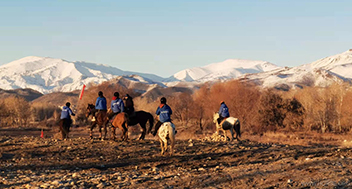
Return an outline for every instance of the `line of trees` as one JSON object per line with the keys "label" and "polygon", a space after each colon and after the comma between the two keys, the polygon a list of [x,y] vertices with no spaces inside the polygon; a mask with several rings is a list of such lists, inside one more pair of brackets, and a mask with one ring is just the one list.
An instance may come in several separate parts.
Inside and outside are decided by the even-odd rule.
{"label": "line of trees", "polygon": [[[261,89],[255,86],[235,80],[221,83],[212,84],[206,83],[192,94],[188,93],[178,93],[174,95],[166,96],[167,100],[173,111],[172,119],[185,127],[192,127],[198,130],[214,130],[215,126],[212,121],[213,114],[218,111],[220,105],[220,101],[225,101],[230,111],[231,116],[239,118],[242,124],[244,131],[254,133],[262,133],[268,131],[286,130],[289,131],[311,131],[345,133],[351,131],[352,127],[352,109],[349,107],[352,102],[352,91],[348,84],[334,84],[326,88],[313,87],[291,90],[287,92],[282,91]],[[31,122],[37,122],[49,119],[58,120],[60,115],[60,109],[52,105],[37,103],[33,104],[21,98],[13,97],[0,100],[0,122],[1,126],[7,126],[14,125],[27,126]],[[85,93],[82,100],[77,102],[75,107],[76,115],[75,119],[77,123],[85,124],[86,118],[85,119],[86,108],[88,103],[95,103],[98,91],[103,91],[109,105],[114,92],[117,91],[122,95],[129,94],[135,98],[141,95],[117,84],[113,84],[105,81],[102,85],[91,86]],[[135,99],[135,106],[136,110],[143,110],[154,113],[159,103],[159,99],[155,100],[140,97]]]}

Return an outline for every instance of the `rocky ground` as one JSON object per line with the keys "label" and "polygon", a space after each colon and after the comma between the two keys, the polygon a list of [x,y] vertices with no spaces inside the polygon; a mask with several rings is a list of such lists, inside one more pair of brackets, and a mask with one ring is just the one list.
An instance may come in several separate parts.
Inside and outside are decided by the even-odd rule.
{"label": "rocky ground", "polygon": [[45,138],[40,138],[40,131],[13,132],[9,130],[1,130],[0,135],[0,188],[7,188],[347,188],[352,187],[352,170],[351,148],[346,146],[326,144],[296,145],[251,141],[244,135],[242,141],[225,142],[213,141],[211,137],[205,137],[198,139],[177,139],[174,157],[160,155],[159,141],[149,135],[145,141],[130,140],[126,142],[106,140],[102,141],[97,139],[89,140],[85,130],[76,130],[71,139],[64,141],[52,136],[58,133],[46,131]]}

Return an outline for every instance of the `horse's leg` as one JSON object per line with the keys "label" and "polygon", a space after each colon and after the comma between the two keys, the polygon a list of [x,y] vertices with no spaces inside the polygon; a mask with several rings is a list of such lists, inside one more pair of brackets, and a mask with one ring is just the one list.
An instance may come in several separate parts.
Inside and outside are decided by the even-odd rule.
{"label": "horse's leg", "polygon": [[239,142],[240,139],[238,138],[241,137],[240,127],[240,123],[239,122],[236,124],[235,125],[236,138]]}
{"label": "horse's leg", "polygon": [[161,155],[165,154],[164,153],[164,148],[163,141],[160,137],[159,139],[161,148]]}
{"label": "horse's leg", "polygon": [[143,124],[144,123],[139,123],[142,128],[142,130],[143,130],[141,135],[139,139],[140,140],[144,140],[145,139],[146,131],[146,124],[145,123]]}
{"label": "horse's leg", "polygon": [[220,131],[220,127],[217,121],[216,124],[216,133],[219,134],[220,134],[219,131],[220,133],[219,129]]}
{"label": "horse's leg", "polygon": [[90,132],[90,139],[93,139],[93,128],[95,127],[96,123],[94,122],[91,123]]}
{"label": "horse's leg", "polygon": [[123,126],[125,130],[124,136],[125,135],[124,137],[126,142],[128,139],[128,131],[127,122],[125,122],[124,121]]}
{"label": "horse's leg", "polygon": [[102,138],[102,129],[101,125],[98,125],[99,129],[99,140],[103,139]]}
{"label": "horse's leg", "polygon": [[69,138],[68,133],[69,135],[69,126],[65,124],[67,124],[68,123],[64,124],[64,127],[65,139],[68,139]]}
{"label": "horse's leg", "polygon": [[60,119],[60,130],[62,137],[62,141],[64,139],[65,135],[63,125],[64,124],[62,119],[61,121]]}
{"label": "horse's leg", "polygon": [[227,131],[223,129],[224,137],[224,141],[227,142]]}
{"label": "horse's leg", "polygon": [[116,128],[114,127],[112,127],[111,139],[114,140],[115,140],[115,134]]}
{"label": "horse's leg", "polygon": [[163,138],[164,144],[164,148],[166,152],[168,148],[168,143],[166,138],[167,137]]}
{"label": "horse's leg", "polygon": [[120,128],[122,132],[122,133],[121,137],[122,141],[126,140],[126,130],[127,130],[123,122],[120,126]]}
{"label": "horse's leg", "polygon": [[104,134],[104,138],[103,136],[102,140],[106,140],[107,132],[107,123],[104,123],[103,126]]}
{"label": "horse's leg", "polygon": [[233,129],[234,131],[233,125],[230,130],[231,134],[231,139],[229,140],[233,141],[234,137],[233,134],[234,136]]}

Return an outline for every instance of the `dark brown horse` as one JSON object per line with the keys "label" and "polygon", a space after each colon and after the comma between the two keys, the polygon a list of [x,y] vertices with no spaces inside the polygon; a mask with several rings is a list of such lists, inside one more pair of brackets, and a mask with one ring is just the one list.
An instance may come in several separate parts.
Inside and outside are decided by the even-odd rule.
{"label": "dark brown horse", "polygon": [[70,129],[72,121],[71,119],[61,119],[59,123],[60,129],[62,136],[63,141],[65,138],[65,140],[69,138],[68,134],[69,134]]}
{"label": "dark brown horse", "polygon": [[[100,131],[99,139],[103,140],[106,139],[107,129],[106,125],[107,125],[108,120],[107,113],[106,111],[101,111],[94,108],[96,107],[92,104],[88,104],[87,110],[86,117],[89,117],[91,114],[93,117],[90,128],[90,138],[93,139],[93,130],[96,126],[97,124],[99,127],[99,133]],[[102,137],[102,129],[104,132],[104,137]]]}
{"label": "dark brown horse", "polygon": [[[142,111],[137,111],[134,116],[130,117],[129,116],[128,126],[133,126],[139,124],[142,128],[143,130],[141,135],[139,138],[139,140],[144,140],[145,138],[146,133],[151,131],[152,128],[154,123],[154,119],[153,115],[148,112]],[[146,126],[146,125],[149,120],[149,127],[148,132]]]}
{"label": "dark brown horse", "polygon": [[[153,126],[154,122],[154,117],[150,113],[143,111],[136,111],[132,117],[128,117],[128,120],[126,124],[126,128],[124,125],[125,125],[124,120],[125,122],[125,116],[127,116],[127,114],[123,112],[123,113],[116,114],[118,115],[114,118],[112,125],[114,126],[112,127],[117,127],[121,129],[123,133],[122,139],[123,138],[125,141],[128,138],[127,133],[128,128],[127,125],[129,126],[133,126],[139,124],[143,130],[141,135],[139,138],[139,140],[141,140],[145,139],[145,136],[147,132],[146,124],[149,122],[149,126],[148,133],[150,132]],[[113,136],[114,134],[115,130],[114,132],[113,130]]]}

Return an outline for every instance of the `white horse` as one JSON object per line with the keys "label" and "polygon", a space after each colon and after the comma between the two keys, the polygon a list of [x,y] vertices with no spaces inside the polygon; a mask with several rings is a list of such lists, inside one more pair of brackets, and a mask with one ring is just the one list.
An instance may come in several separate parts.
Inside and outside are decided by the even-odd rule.
{"label": "white horse", "polygon": [[170,122],[166,122],[162,124],[162,125],[158,130],[158,134],[160,142],[161,148],[161,155],[162,153],[162,156],[167,149],[167,141],[169,138],[170,142],[170,153],[171,157],[173,155],[173,151],[175,142],[175,125],[172,123]]}
{"label": "white horse", "polygon": [[238,136],[239,137],[241,137],[240,128],[240,122],[238,118],[230,117],[227,118],[223,120],[219,125],[218,120],[218,119],[220,116],[216,111],[213,116],[213,122],[216,123],[216,129],[217,129],[216,133],[220,134],[220,131],[222,131],[224,135],[225,141],[227,141],[227,139],[226,130],[230,130],[231,134],[231,142],[234,138],[234,135],[233,130],[235,130],[236,134],[236,139],[239,140]]}

